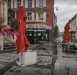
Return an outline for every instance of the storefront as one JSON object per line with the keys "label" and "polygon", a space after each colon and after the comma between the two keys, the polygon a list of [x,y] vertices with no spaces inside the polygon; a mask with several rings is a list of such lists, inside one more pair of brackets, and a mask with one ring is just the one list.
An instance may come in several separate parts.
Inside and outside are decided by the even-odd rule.
{"label": "storefront", "polygon": [[30,42],[30,43],[35,44],[39,43],[39,41],[47,41],[48,39],[49,34],[48,36],[48,30],[50,27],[51,26],[43,25],[27,25],[27,34],[26,34]]}

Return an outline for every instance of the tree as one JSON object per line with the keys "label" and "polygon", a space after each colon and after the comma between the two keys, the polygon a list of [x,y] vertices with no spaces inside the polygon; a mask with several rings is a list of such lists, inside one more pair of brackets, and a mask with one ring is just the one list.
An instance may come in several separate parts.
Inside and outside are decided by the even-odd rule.
{"label": "tree", "polygon": [[10,10],[10,19],[9,17],[10,21],[10,25],[12,29],[16,31],[18,29],[17,24],[18,24],[17,19],[16,17],[15,19],[15,12],[12,10]]}
{"label": "tree", "polygon": [[18,24],[17,19],[18,18],[12,18],[11,21],[11,25],[10,25],[13,30],[14,28],[15,32],[18,28],[17,25]]}
{"label": "tree", "polygon": [[58,37],[58,33],[59,29],[58,31],[58,26],[55,26],[54,29],[53,33],[53,37],[56,38]]}

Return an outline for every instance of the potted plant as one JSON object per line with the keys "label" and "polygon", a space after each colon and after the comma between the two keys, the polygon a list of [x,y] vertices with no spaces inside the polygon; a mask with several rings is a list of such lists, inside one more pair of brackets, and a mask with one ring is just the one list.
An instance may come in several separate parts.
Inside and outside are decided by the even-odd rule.
{"label": "potted plant", "polygon": [[47,9],[45,7],[41,8],[37,7],[36,9],[36,13],[37,11],[39,18],[43,12],[47,11]]}

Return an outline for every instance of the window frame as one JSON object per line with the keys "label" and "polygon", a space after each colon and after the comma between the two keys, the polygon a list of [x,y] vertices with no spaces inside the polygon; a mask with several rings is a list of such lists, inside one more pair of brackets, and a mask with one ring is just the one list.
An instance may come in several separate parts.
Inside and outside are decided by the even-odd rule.
{"label": "window frame", "polygon": [[42,12],[40,16],[39,15],[39,20],[43,20],[44,18],[44,14]]}
{"label": "window frame", "polygon": [[21,0],[17,0],[17,6],[18,8],[21,4]]}
{"label": "window frame", "polygon": [[28,8],[32,8],[32,0],[28,0]]}
{"label": "window frame", "polygon": [[28,17],[28,21],[31,21],[32,19],[32,12],[29,12],[27,13]]}
{"label": "window frame", "polygon": [[42,8],[44,4],[43,1],[44,0],[39,0],[39,7]]}

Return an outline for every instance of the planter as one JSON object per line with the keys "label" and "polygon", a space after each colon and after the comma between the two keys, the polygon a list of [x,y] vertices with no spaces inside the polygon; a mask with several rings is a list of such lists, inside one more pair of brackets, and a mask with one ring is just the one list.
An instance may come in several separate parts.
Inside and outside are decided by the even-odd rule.
{"label": "planter", "polygon": [[37,55],[36,51],[35,51],[29,50],[31,51],[26,51],[28,52],[23,51],[20,55],[19,61],[16,63],[20,66],[25,66],[35,64],[37,61]]}

